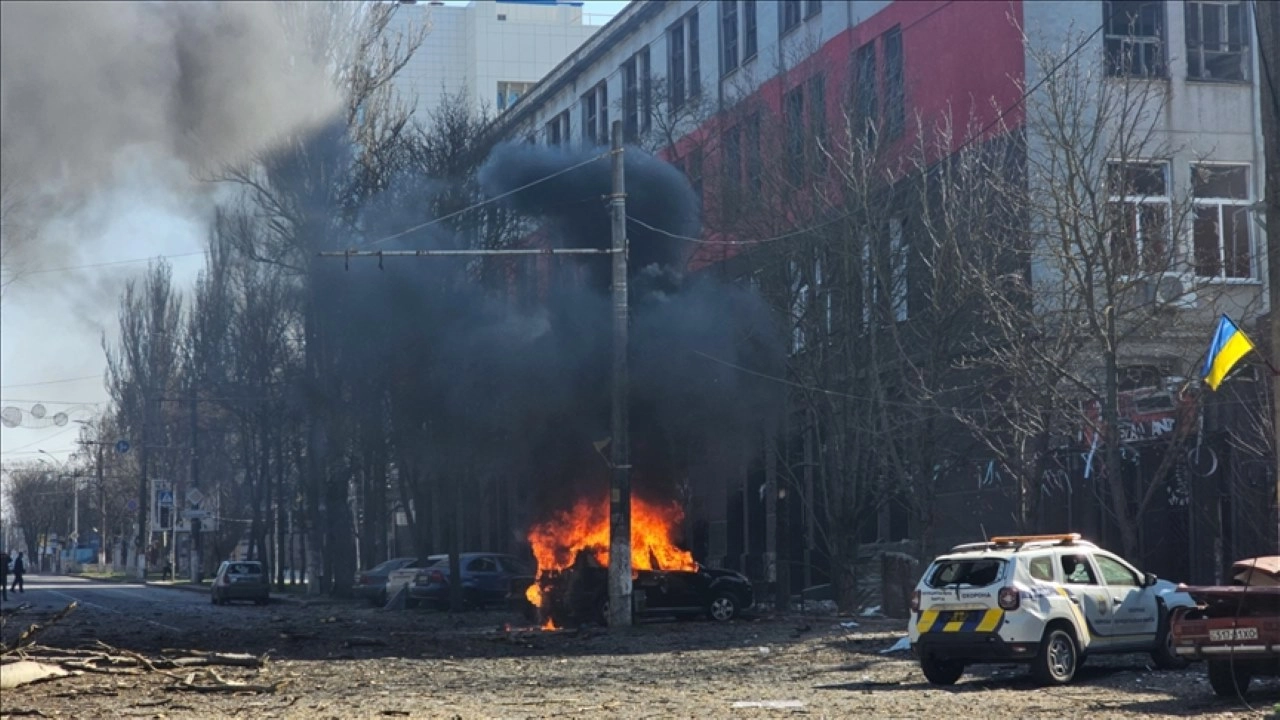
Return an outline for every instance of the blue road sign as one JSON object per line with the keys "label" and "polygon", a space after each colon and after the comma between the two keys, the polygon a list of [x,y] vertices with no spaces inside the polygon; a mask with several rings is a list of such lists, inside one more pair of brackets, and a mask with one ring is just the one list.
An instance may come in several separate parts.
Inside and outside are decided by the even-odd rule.
{"label": "blue road sign", "polygon": [[172,506],[174,500],[172,491],[166,490],[162,490],[158,492],[158,504],[163,507],[168,507]]}
{"label": "blue road sign", "polygon": [[124,454],[128,452],[130,448],[130,444],[127,440],[121,439],[115,444],[115,448],[116,452],[120,454]]}
{"label": "blue road sign", "polygon": [[126,505],[127,509],[131,512],[136,512],[138,509],[138,503],[136,499],[129,499]]}

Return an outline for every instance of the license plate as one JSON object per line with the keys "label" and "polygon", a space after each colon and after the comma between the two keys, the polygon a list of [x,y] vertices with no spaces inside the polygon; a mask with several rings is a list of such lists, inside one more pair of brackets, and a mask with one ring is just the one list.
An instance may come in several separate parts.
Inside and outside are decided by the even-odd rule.
{"label": "license plate", "polygon": [[950,618],[950,622],[959,622],[963,623],[968,619],[969,613],[965,611],[956,611],[958,612],[953,612]]}
{"label": "license plate", "polygon": [[1210,630],[1209,635],[1210,640],[1215,642],[1237,640],[1253,640],[1258,638],[1258,629],[1255,627],[1244,627],[1240,628],[1215,630]]}

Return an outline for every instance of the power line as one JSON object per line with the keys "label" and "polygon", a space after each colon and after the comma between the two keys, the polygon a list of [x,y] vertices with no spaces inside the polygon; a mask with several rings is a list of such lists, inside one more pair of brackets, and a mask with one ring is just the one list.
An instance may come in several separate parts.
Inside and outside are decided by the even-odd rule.
{"label": "power line", "polygon": [[569,172],[608,157],[609,153],[605,152],[573,165],[532,181],[521,186],[434,219],[405,229],[398,232],[367,243],[366,246],[374,246],[436,224],[500,200]]}
{"label": "power line", "polygon": [[101,378],[101,375],[91,375],[89,376],[84,376],[54,380],[25,383],[12,384],[0,386],[0,388],[5,389],[27,387],[67,383],[97,378]]}
{"label": "power line", "polygon": [[199,255],[205,255],[207,251],[194,251],[194,252],[160,255],[143,258],[101,262],[81,265],[52,268],[43,268],[32,270],[19,270],[9,269],[4,271],[20,277],[21,276],[60,272],[65,272],[102,267],[129,264],[143,263],[158,259],[169,259],[189,257]]}

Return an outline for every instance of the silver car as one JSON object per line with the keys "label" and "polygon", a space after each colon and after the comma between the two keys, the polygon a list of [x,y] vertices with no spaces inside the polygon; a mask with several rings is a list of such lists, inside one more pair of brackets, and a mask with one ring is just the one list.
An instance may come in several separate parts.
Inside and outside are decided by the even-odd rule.
{"label": "silver car", "polygon": [[269,583],[262,563],[257,561],[224,561],[220,566],[215,577],[211,591],[211,602],[216,605],[225,604],[233,600],[247,600],[263,606],[269,601]]}

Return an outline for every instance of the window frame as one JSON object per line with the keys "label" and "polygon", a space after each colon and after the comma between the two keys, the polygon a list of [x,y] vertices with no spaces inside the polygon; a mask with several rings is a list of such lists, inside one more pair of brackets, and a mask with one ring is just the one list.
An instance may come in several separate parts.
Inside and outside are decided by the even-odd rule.
{"label": "window frame", "polygon": [[[1105,72],[1108,77],[1168,78],[1168,40],[1169,26],[1167,9],[1163,0],[1103,0],[1103,48]],[[1158,8],[1155,34],[1135,34],[1132,30],[1123,34],[1112,32],[1112,17],[1121,10],[1116,5],[1135,5],[1137,10],[1135,25],[1141,21],[1143,6]],[[1133,53],[1134,47],[1148,48],[1153,47],[1152,67],[1146,68],[1146,55]],[[1141,58],[1144,71],[1134,72],[1134,58]]]}
{"label": "window frame", "polygon": [[[1096,553],[1093,558],[1095,566],[1102,584],[1108,587],[1129,587],[1138,588],[1142,587],[1142,575],[1117,558],[1101,553]],[[1111,563],[1121,570],[1133,580],[1132,584],[1124,583],[1114,583],[1108,578],[1103,561]]]}
{"label": "window frame", "polygon": [[[1187,80],[1198,82],[1250,83],[1253,46],[1250,42],[1254,20],[1249,3],[1238,0],[1187,0],[1184,4],[1184,30],[1187,64]],[[1208,52],[1220,57],[1239,55],[1239,77],[1214,77],[1205,75],[1205,57]],[[1227,46],[1227,50],[1205,50],[1208,44],[1205,39],[1204,11],[1207,6],[1219,7],[1218,38],[1218,47]],[[1231,50],[1229,11],[1232,7],[1239,10],[1239,49]],[[1195,27],[1199,34],[1198,42],[1193,45],[1191,17],[1196,12]]]}
{"label": "window frame", "polygon": [[822,10],[822,0],[804,0],[804,4],[803,19],[806,21],[818,16]]}
{"label": "window frame", "polygon": [[600,140],[597,136],[598,112],[598,105],[597,87],[593,86],[590,90],[581,96],[582,110],[582,138],[585,144],[598,145]]}
{"label": "window frame", "polygon": [[720,45],[720,73],[722,77],[726,76],[740,67],[739,49],[740,51],[738,0],[722,0],[719,5]]}
{"label": "window frame", "polygon": [[[884,139],[894,140],[902,136],[905,130],[906,111],[905,64],[903,36],[901,26],[895,26],[882,34],[880,41],[882,46],[883,62],[884,103],[882,128]],[[891,55],[891,50],[896,46],[896,53]]]}
{"label": "window frame", "polygon": [[640,133],[639,100],[638,54],[630,57],[621,65],[622,101],[622,113],[624,125],[624,140],[633,143],[637,141]]}
{"label": "window frame", "polygon": [[758,54],[758,20],[756,0],[742,0],[742,10],[741,14],[743,19],[742,38],[742,55],[740,66],[756,58]]}
{"label": "window frame", "polygon": [[651,51],[647,44],[636,54],[638,67],[637,72],[640,84],[640,133],[648,133],[652,128],[653,103]]}
{"label": "window frame", "polygon": [[779,37],[785,36],[800,26],[803,21],[803,8],[800,0],[784,0],[778,3],[779,21]]}
{"label": "window frame", "polygon": [[[1174,266],[1173,259],[1177,257],[1176,240],[1173,233],[1172,212],[1172,180],[1171,163],[1167,160],[1108,160],[1106,164],[1108,218],[1111,214],[1111,205],[1133,206],[1133,252],[1134,264],[1132,268],[1122,268],[1121,277],[1131,277],[1145,273],[1167,272]],[[1126,172],[1136,168],[1160,168],[1164,189],[1164,195],[1152,195],[1130,194],[1127,187],[1123,193],[1119,193],[1110,185],[1113,171]],[[1158,207],[1164,209],[1164,220],[1165,264],[1155,269],[1148,264],[1145,233],[1142,224],[1143,217],[1141,209],[1145,207]],[[1118,257],[1116,247],[1116,227],[1107,227],[1113,260]]]}
{"label": "window frame", "polygon": [[[1197,279],[1229,283],[1258,283],[1257,245],[1250,210],[1254,204],[1251,199],[1254,194],[1252,176],[1253,166],[1247,163],[1213,162],[1198,162],[1190,164],[1192,184],[1191,200],[1192,204],[1191,255],[1192,272]],[[1200,168],[1241,170],[1245,183],[1245,198],[1210,196],[1201,196],[1196,193],[1196,173]],[[1249,267],[1247,276],[1226,275],[1227,259],[1224,216],[1227,208],[1234,208],[1233,212],[1242,213]],[[1196,234],[1199,209],[1217,207],[1217,255],[1218,273],[1214,275],[1201,274]]]}

